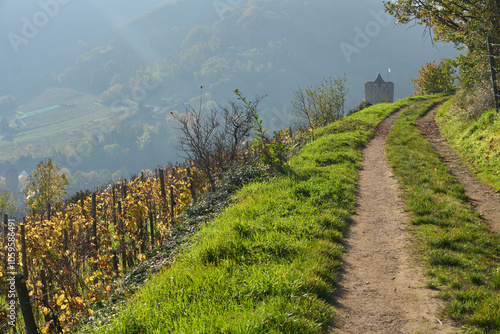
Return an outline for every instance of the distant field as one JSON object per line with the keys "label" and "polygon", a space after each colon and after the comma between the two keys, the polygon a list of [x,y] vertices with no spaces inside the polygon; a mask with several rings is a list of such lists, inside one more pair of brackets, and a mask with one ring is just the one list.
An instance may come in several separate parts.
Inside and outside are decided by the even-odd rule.
{"label": "distant field", "polygon": [[76,140],[83,137],[99,126],[100,122],[111,119],[116,114],[117,110],[101,105],[98,101],[98,97],[65,88],[51,88],[27,104],[20,106],[18,113],[18,122],[22,123],[21,130],[16,133],[10,141],[0,140],[0,160],[7,160],[16,155],[23,154],[29,151],[42,154],[49,148],[64,145],[69,145]]}

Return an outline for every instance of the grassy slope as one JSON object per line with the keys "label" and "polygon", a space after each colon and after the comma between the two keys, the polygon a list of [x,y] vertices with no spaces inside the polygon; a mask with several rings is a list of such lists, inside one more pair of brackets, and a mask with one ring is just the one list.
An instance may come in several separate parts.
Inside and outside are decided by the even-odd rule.
{"label": "grassy slope", "polygon": [[437,117],[437,121],[443,133],[451,144],[466,160],[470,162],[473,169],[477,173],[478,177],[496,189],[500,189],[500,114],[493,110],[487,111],[478,120],[469,119],[452,108],[452,100],[440,109]]}
{"label": "grassy slope", "polygon": [[126,333],[159,333],[166,330],[177,333],[322,333],[333,319],[336,310],[327,302],[337,278],[337,272],[341,265],[343,233],[354,208],[357,181],[363,147],[369,139],[375,126],[392,113],[413,100],[406,99],[393,104],[377,105],[317,131],[317,139],[303,148],[300,154],[290,160],[288,174],[264,182],[250,183],[239,192],[233,205],[196,235],[191,248],[184,251],[177,259],[174,265],[153,278],[143,290],[135,296],[106,330],[102,328],[87,329],[88,332]]}
{"label": "grassy slope", "polygon": [[500,332],[500,264],[500,237],[490,231],[466,202],[467,197],[464,190],[451,175],[438,154],[415,126],[416,119],[424,114],[435,102],[426,102],[410,109],[402,114],[389,135],[387,141],[389,159],[406,192],[405,199],[409,211],[413,214],[412,229],[417,238],[419,254],[428,267],[429,287],[439,289],[442,297],[447,303],[446,314],[468,327],[470,332],[478,333],[487,332]]}

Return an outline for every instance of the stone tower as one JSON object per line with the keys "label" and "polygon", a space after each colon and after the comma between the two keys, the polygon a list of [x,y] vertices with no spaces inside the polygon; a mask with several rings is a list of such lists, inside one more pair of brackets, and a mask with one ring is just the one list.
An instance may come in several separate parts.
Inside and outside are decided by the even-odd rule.
{"label": "stone tower", "polygon": [[379,72],[374,82],[366,82],[364,90],[365,94],[365,100],[372,104],[376,104],[380,103],[382,99],[389,99],[392,103],[394,100],[394,82],[385,82],[381,76]]}

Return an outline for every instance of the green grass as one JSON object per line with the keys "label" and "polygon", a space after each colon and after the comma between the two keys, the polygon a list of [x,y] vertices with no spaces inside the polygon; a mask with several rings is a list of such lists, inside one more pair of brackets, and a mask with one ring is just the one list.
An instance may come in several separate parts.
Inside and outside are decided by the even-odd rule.
{"label": "green grass", "polygon": [[436,119],[444,135],[457,152],[470,163],[470,167],[475,171],[480,179],[491,186],[496,190],[500,190],[500,114],[493,110],[486,111],[477,119],[471,119],[453,107],[453,100],[449,100],[439,111]]}
{"label": "green grass", "polygon": [[402,113],[387,139],[388,157],[405,190],[405,200],[407,208],[413,216],[412,229],[416,236],[419,257],[426,263],[429,280],[428,287],[440,290],[440,295],[446,302],[445,314],[467,327],[472,332],[480,332],[496,333],[500,332],[499,292],[500,266],[500,236],[491,232],[466,202],[467,197],[464,190],[450,174],[448,169],[443,164],[438,154],[415,126],[417,118],[421,116],[441,99],[419,104]]}
{"label": "green grass", "polygon": [[238,192],[232,205],[194,236],[191,247],[180,254],[173,265],[154,277],[128,304],[108,326],[99,328],[95,322],[84,331],[91,333],[159,333],[167,331],[173,333],[324,333],[335,318],[335,309],[328,301],[333,291],[343,252],[343,234],[354,210],[358,174],[363,148],[370,138],[375,127],[386,117],[401,107],[412,102],[414,98],[400,101],[394,104],[383,104],[372,107],[317,131],[315,141],[304,146],[299,154],[290,160],[288,173],[269,180],[251,183]]}

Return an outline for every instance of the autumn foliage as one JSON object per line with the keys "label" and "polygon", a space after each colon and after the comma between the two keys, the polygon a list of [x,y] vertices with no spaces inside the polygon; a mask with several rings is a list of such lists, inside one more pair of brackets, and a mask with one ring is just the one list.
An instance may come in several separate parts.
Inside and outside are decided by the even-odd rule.
{"label": "autumn foliage", "polygon": [[[193,200],[192,195],[193,189],[203,194],[204,188],[199,180],[199,172],[194,168],[190,168],[188,173],[187,166],[167,169],[162,183],[159,176],[139,177],[131,181],[122,180],[92,195],[83,197],[72,203],[67,202],[63,208],[53,213],[50,218],[40,220],[40,216],[27,216],[24,222],[27,268],[22,268],[22,247],[20,226],[17,231],[18,271],[27,273],[28,279],[27,283],[34,310],[38,311],[37,318],[42,333],[68,333],[82,320],[92,315],[94,309],[110,298],[116,288],[116,278],[123,276],[136,264],[146,259],[146,253],[163,242],[169,236],[174,217],[185,211]],[[0,328],[5,317],[5,310],[0,309]],[[0,286],[6,286],[5,276],[0,277]],[[6,272],[4,268],[0,268],[0,275]],[[169,198],[171,189],[174,198]],[[42,269],[46,277],[41,277]]]}
{"label": "autumn foliage", "polygon": [[449,94],[453,93],[455,89],[454,83],[455,79],[454,72],[454,66],[451,60],[447,59],[436,65],[435,61],[424,64],[419,71],[419,77],[412,79],[412,82],[415,87],[415,95],[422,95],[442,93]]}

